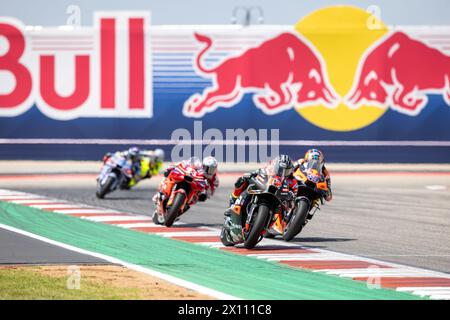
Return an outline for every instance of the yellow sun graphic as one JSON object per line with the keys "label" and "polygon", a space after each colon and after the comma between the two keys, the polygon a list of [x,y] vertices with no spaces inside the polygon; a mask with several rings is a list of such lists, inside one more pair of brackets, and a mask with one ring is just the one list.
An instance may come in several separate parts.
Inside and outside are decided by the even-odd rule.
{"label": "yellow sun graphic", "polygon": [[[348,6],[333,6],[317,10],[301,19],[295,26],[296,31],[309,40],[321,54],[326,65],[326,70],[331,84],[339,96],[343,99],[352,87],[358,64],[366,50],[376,41],[382,37],[388,32],[388,28],[377,18],[360,8]],[[335,109],[331,109],[324,106],[318,105],[297,108],[297,112],[308,121],[321,128],[334,131],[352,131],[368,126],[382,116],[386,110],[375,106],[364,105],[357,109],[350,109],[342,100]]]}

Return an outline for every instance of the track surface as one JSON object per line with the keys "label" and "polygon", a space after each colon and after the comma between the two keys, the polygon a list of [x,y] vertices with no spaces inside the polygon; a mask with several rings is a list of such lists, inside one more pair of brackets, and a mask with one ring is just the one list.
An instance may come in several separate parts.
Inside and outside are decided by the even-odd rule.
{"label": "track surface", "polygon": [[[396,174],[333,174],[334,201],[322,208],[298,238],[293,241],[302,245],[331,250],[450,273],[450,174]],[[156,189],[159,179],[147,181],[130,191],[119,191],[107,196],[105,200],[95,199],[95,179],[86,176],[72,179],[43,178],[45,179],[0,181],[0,188],[19,190],[102,207],[123,210],[139,214],[151,214],[154,207],[151,198]],[[213,199],[195,206],[180,220],[195,225],[220,226],[228,200],[234,177],[222,177],[222,184]],[[425,187],[436,185],[441,187],[429,189]]]}
{"label": "track surface", "polygon": [[78,253],[34,239],[0,228],[0,264],[111,264],[108,262],[91,256]]}

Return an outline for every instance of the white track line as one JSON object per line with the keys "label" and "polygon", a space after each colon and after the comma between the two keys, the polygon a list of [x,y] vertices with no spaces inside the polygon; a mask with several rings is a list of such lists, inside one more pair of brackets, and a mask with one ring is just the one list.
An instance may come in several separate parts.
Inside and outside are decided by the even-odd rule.
{"label": "white track line", "polygon": [[413,294],[415,294],[423,296],[442,295],[450,295],[450,288],[447,288],[447,290],[419,290],[413,291]]}
{"label": "white track line", "polygon": [[38,209],[45,209],[62,208],[60,209],[67,208],[67,209],[74,208],[78,208],[81,206],[63,203],[59,204],[57,203],[55,204],[47,204],[27,205],[30,207]]}
{"label": "white track line", "polygon": [[[46,201],[50,201],[46,198],[42,197],[26,197],[23,196],[19,197],[5,197],[2,199],[0,199],[0,201],[10,202],[13,203],[21,204],[33,201],[41,201],[45,200]],[[8,200],[2,200],[4,199],[10,199]]]}
{"label": "white track line", "polygon": [[220,232],[206,231],[188,231],[184,232],[159,232],[155,234],[160,235],[166,237],[180,237],[197,237],[216,236],[220,237]]}
{"label": "white track line", "polygon": [[77,209],[73,208],[75,209],[70,209],[56,210],[52,212],[63,214],[101,214],[110,215],[119,214],[123,214],[123,212],[114,211],[110,210],[92,209],[87,209],[81,208]]}
{"label": "white track line", "polygon": [[2,224],[0,224],[0,228],[14,232],[38,240],[69,250],[79,253],[88,255],[102,259],[112,263],[121,265],[133,270],[145,273],[154,276],[172,283],[198,292],[218,299],[227,300],[239,300],[239,298],[234,296],[223,293],[179,278],[150,269],[150,268],[128,263],[119,259],[109,256],[79,248],[43,237],[35,234]]}
{"label": "white track line", "polygon": [[375,268],[366,268],[362,269],[358,268],[352,269],[331,269],[313,270],[316,272],[323,272],[330,275],[337,275],[341,277],[348,277],[352,278],[361,277],[381,277],[385,278],[390,277],[399,277],[403,278],[414,277],[427,277],[429,274],[426,272],[416,272],[408,270],[392,268],[393,269]]}
{"label": "white track line", "polygon": [[[360,274],[368,273],[373,274],[377,274],[381,276],[390,275],[404,274],[406,276],[419,276],[425,273],[422,271],[417,271],[408,269],[392,268],[381,268],[374,267],[370,268],[364,268],[342,269],[322,269],[329,274],[341,274],[341,275],[357,273]],[[444,277],[439,277],[442,278]]]}
{"label": "white track line", "polygon": [[19,199],[27,199],[31,197],[26,197],[22,195],[19,195],[16,194],[12,195],[6,195],[0,196],[0,201],[8,201],[4,199],[12,199],[10,200]]}
{"label": "white track line", "polygon": [[6,202],[17,204],[25,205],[29,203],[45,203],[52,202],[48,199],[44,198],[31,198],[27,199],[19,198],[21,199],[13,200],[7,200]]}
{"label": "white track line", "polygon": [[321,253],[316,253],[313,252],[309,253],[303,253],[281,254],[252,254],[246,255],[250,257],[255,257],[259,259],[264,259],[270,261],[294,261],[315,260],[319,261],[340,260],[352,260],[347,257],[343,257],[336,255],[325,254]]}
{"label": "white track line", "polygon": [[151,227],[155,227],[156,225],[152,222],[148,222],[150,223],[136,223],[118,224],[111,224],[114,226],[120,227],[128,229],[135,228]]}
{"label": "white track line", "polygon": [[402,292],[410,292],[423,290],[432,291],[443,291],[450,290],[450,287],[399,287],[395,290]]}
{"label": "white track line", "polygon": [[225,247],[222,243],[223,242],[197,242],[199,243],[194,243],[196,244],[205,246],[212,247],[216,248]]}
{"label": "white track line", "polygon": [[442,185],[428,185],[426,186],[425,187],[425,188],[430,190],[435,191],[446,190],[447,188],[446,186]]}
{"label": "white track line", "polygon": [[150,223],[151,219],[149,217],[141,216],[136,216],[126,215],[117,214],[113,215],[107,215],[88,217],[84,217],[83,219],[99,222],[112,222],[129,221],[133,221],[148,220]]}
{"label": "white track line", "polygon": [[17,192],[12,192],[8,193],[4,192],[0,192],[0,200],[5,198],[14,197],[22,196],[25,193]]}
{"label": "white track line", "polygon": [[442,295],[436,294],[438,295],[434,295],[430,296],[430,299],[441,300],[450,300],[450,294],[446,294]]}
{"label": "white track line", "polygon": [[36,194],[31,194],[16,192],[12,192],[10,193],[0,193],[0,201],[1,199],[14,198],[30,198],[30,197],[34,198],[38,197],[42,198],[45,196],[34,195]]}

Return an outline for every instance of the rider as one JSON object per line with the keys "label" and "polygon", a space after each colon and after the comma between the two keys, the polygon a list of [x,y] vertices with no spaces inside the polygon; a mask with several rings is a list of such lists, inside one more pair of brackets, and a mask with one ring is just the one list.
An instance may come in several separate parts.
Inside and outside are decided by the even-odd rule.
{"label": "rider", "polygon": [[155,175],[161,170],[164,159],[164,152],[162,149],[148,150],[141,150],[137,147],[133,146],[126,150],[122,151],[118,151],[113,154],[109,153],[105,154],[102,162],[106,162],[108,158],[113,155],[125,158],[127,160],[131,163],[131,167],[133,178],[129,181],[128,188],[129,188],[135,185],[141,180],[150,178]]}
{"label": "rider", "polygon": [[[271,178],[276,178],[281,179],[282,185],[286,187],[296,195],[297,189],[297,182],[293,175],[294,164],[288,155],[279,155],[269,163],[267,167],[258,169],[254,171],[245,174],[237,179],[234,186],[235,188],[230,197],[230,207],[225,212],[225,228],[227,231],[227,239],[230,244],[236,244],[243,241],[243,227],[245,223],[242,216],[238,210],[234,211],[236,201],[246,190],[249,185],[251,178],[259,177],[261,180],[265,181]],[[245,194],[239,204],[244,207],[249,198]]]}
{"label": "rider", "polygon": [[[191,167],[197,170],[202,172],[207,182],[206,189],[199,194],[199,201],[204,201],[212,196],[219,185],[219,180],[217,174],[218,162],[213,156],[209,156],[204,158],[202,162],[196,157],[191,157],[186,163]],[[164,176],[167,177],[174,168],[178,166],[178,164],[173,164],[164,171]]]}
{"label": "rider", "polygon": [[298,160],[296,165],[294,169],[294,173],[298,169],[304,172],[312,169],[309,168],[316,167],[321,169],[321,173],[325,180],[328,186],[328,190],[324,198],[327,202],[332,200],[331,184],[331,178],[329,172],[325,166],[325,161],[323,153],[317,149],[310,149],[305,153],[305,157]]}
{"label": "rider", "polygon": [[[203,159],[203,161],[196,157],[192,157],[179,163],[172,164],[162,173],[166,178],[170,175],[171,171],[180,165],[184,167],[189,167],[193,169],[198,173],[203,176],[206,182],[205,185],[205,189],[199,192],[198,197],[198,201],[205,201],[211,197],[214,194],[215,190],[219,185],[219,180],[217,174],[218,161],[214,157],[210,156]],[[168,195],[165,190],[171,190],[172,186],[165,178],[161,183],[159,189],[160,191],[155,194],[152,201],[161,201],[165,199]],[[190,208],[189,204],[187,204],[184,209],[184,213]],[[154,212],[153,217],[158,214],[158,208]],[[178,217],[175,221],[179,219]]]}
{"label": "rider", "polygon": [[205,192],[200,195],[199,198],[200,201],[204,201],[214,195],[215,190],[219,187],[219,179],[217,175],[218,162],[213,156],[208,156],[203,159],[202,163],[203,173],[208,183]]}
{"label": "rider", "polygon": [[158,148],[154,150],[141,150],[139,153],[139,157],[141,161],[141,165],[142,175],[146,178],[150,178],[155,175],[157,175],[162,168],[163,163],[165,154],[163,150]]}

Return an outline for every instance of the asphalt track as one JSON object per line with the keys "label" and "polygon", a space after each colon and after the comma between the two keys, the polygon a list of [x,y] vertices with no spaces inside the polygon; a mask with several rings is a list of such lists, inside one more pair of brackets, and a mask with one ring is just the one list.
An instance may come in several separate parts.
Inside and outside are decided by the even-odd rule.
{"label": "asphalt track", "polygon": [[[322,208],[298,238],[294,240],[301,245],[324,249],[439,271],[450,273],[450,176],[449,172],[439,173],[392,173],[334,173],[333,178],[334,200]],[[0,177],[0,188],[18,190],[92,205],[122,210],[139,214],[151,214],[153,207],[151,198],[156,189],[159,178],[146,181],[131,191],[119,191],[107,196],[107,199],[99,200],[95,197],[95,175],[86,175],[47,176],[43,178],[33,178],[7,179]],[[222,177],[222,183],[213,199],[195,206],[180,220],[195,225],[218,226],[223,222],[223,214],[235,176],[227,175]]]}
{"label": "asphalt track", "polygon": [[111,264],[108,262],[101,259],[69,250],[24,236],[11,231],[0,228],[0,264],[10,264],[14,265],[21,264],[37,264],[41,265],[48,264],[90,264]]}

